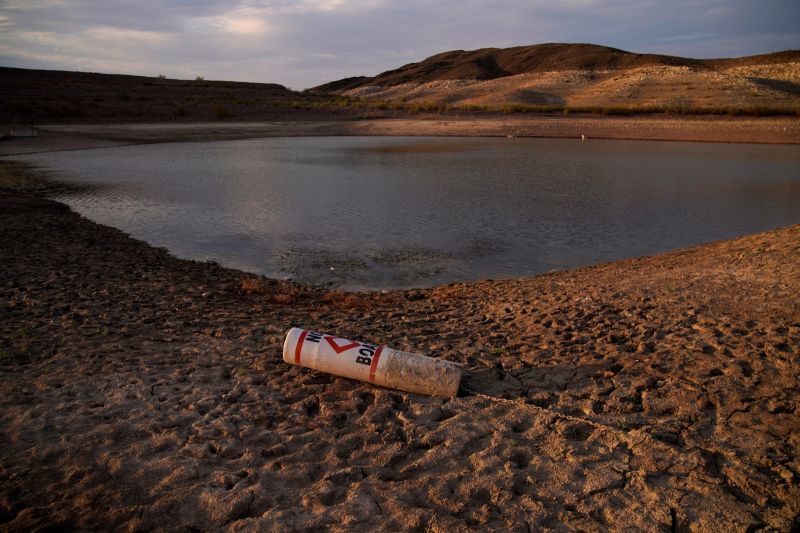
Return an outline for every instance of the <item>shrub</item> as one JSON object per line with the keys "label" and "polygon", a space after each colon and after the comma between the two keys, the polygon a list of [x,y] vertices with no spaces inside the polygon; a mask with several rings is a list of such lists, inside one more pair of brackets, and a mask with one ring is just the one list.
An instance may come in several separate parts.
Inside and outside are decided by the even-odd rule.
{"label": "shrub", "polygon": [[223,120],[231,117],[232,113],[225,107],[221,104],[216,104],[214,107],[214,115],[217,120]]}
{"label": "shrub", "polygon": [[272,292],[266,295],[266,299],[271,302],[285,305],[297,302],[303,295],[303,293],[299,287],[287,282],[278,282],[273,288]]}
{"label": "shrub", "polygon": [[346,293],[340,290],[334,290],[328,292],[322,296],[321,301],[327,303],[340,310],[346,310],[367,307],[368,303],[352,293]]}
{"label": "shrub", "polygon": [[259,278],[251,277],[242,277],[240,285],[242,291],[247,294],[264,294],[266,291],[266,287],[263,279]]}

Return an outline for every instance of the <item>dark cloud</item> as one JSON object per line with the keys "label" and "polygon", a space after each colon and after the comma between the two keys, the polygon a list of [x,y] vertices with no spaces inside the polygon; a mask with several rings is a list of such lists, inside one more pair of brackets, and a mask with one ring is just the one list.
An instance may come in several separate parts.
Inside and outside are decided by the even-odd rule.
{"label": "dark cloud", "polygon": [[556,42],[592,42],[634,51],[708,57],[746,55],[800,47],[800,4],[795,0],[675,0],[668,2],[652,0],[408,0],[401,2],[383,0],[141,0],[135,3],[121,0],[38,0],[1,0],[0,5],[0,64],[36,68],[54,68],[190,77],[201,74],[210,79],[274,81],[301,88],[351,75],[372,75],[446,50]]}

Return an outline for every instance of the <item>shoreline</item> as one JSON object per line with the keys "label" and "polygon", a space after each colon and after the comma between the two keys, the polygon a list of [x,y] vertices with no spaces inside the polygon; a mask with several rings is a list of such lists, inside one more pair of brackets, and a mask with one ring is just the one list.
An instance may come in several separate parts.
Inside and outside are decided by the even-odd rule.
{"label": "shoreline", "polygon": [[148,143],[209,141],[292,136],[455,136],[478,137],[579,138],[583,135],[588,139],[647,140],[697,142],[800,144],[800,120],[789,118],[710,117],[613,117],[595,116],[463,117],[443,115],[429,118],[377,118],[366,120],[332,120],[253,122],[140,123],[120,124],[56,124],[39,126],[40,135],[0,142],[0,157],[45,151],[96,148]]}
{"label": "shoreline", "polygon": [[[433,288],[372,293],[344,293],[258,277],[209,263],[181,260],[111,228],[97,224],[40,195],[54,183],[7,162],[0,188],[0,446],[0,527],[11,529],[217,529],[445,530],[503,528],[522,531],[548,528],[673,530],[792,529],[800,516],[800,443],[796,422],[800,409],[800,225],[656,255],[520,279],[454,283]],[[402,393],[286,365],[280,358],[283,336],[292,324],[457,361],[466,367],[463,393],[450,401]]]}

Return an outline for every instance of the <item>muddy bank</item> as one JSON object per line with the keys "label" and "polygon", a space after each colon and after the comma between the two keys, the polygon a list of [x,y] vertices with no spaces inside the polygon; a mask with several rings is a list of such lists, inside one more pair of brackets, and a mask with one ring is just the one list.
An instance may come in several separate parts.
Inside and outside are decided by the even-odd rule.
{"label": "muddy bank", "polygon": [[[800,443],[797,420],[800,372],[800,225],[661,255],[525,279],[454,284],[432,289],[371,294],[344,294],[258,278],[212,264],[180,260],[116,230],[89,222],[59,204],[5,188],[0,195],[0,496],[0,529],[27,530],[48,526],[59,529],[330,530],[622,530],[790,530],[800,525]],[[458,361],[468,369],[459,398],[444,400],[391,391],[287,365],[281,359],[282,334],[294,324]],[[3,165],[2,186],[30,187],[21,170]]]}
{"label": "muddy bank", "polygon": [[588,138],[717,142],[800,144],[800,121],[790,118],[692,117],[627,117],[581,116],[479,117],[436,116],[424,118],[382,118],[370,120],[351,120],[259,122],[220,122],[129,124],[44,125],[39,127],[40,133],[37,137],[15,139],[0,143],[0,156],[53,150],[80,149],[139,143],[226,140],[266,137],[364,135],[408,136],[501,136],[563,138],[579,138],[583,135]]}

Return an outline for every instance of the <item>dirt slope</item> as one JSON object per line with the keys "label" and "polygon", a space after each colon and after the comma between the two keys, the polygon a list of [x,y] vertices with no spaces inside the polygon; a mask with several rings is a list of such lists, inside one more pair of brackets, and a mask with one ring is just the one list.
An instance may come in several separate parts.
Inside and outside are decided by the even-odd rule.
{"label": "dirt slope", "polygon": [[545,105],[568,107],[627,106],[646,106],[676,108],[725,106],[734,107],[800,109],[800,50],[740,58],[703,60],[662,55],[632,53],[612,48],[588,44],[544,44],[504,49],[489,48],[472,51],[450,51],[384,73],[372,78],[350,78],[318,87],[311,91],[330,92],[355,97],[412,103],[440,103],[461,106]]}

